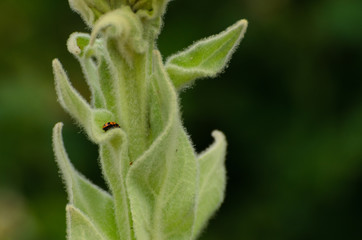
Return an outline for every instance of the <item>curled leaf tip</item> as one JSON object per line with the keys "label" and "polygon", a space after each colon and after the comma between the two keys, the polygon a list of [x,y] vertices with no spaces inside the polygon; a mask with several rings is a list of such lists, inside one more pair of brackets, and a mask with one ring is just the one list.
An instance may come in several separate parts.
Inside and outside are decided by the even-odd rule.
{"label": "curled leaf tip", "polygon": [[211,135],[216,139],[221,139],[225,140],[225,136],[222,132],[218,130],[213,130]]}
{"label": "curled leaf tip", "polygon": [[81,55],[82,52],[85,48],[88,45],[90,36],[86,33],[74,32],[69,37],[67,41],[67,48],[69,52],[76,56]]}
{"label": "curled leaf tip", "polygon": [[52,60],[52,64],[53,68],[54,69],[58,67],[59,67],[60,63],[58,59],[56,58]]}
{"label": "curled leaf tip", "polygon": [[248,21],[246,19],[242,19],[237,22],[240,23],[242,25],[248,26],[246,25],[248,25]]}
{"label": "curled leaf tip", "polygon": [[55,124],[55,128],[58,129],[60,129],[61,130],[64,124],[62,123],[64,122],[59,122]]}

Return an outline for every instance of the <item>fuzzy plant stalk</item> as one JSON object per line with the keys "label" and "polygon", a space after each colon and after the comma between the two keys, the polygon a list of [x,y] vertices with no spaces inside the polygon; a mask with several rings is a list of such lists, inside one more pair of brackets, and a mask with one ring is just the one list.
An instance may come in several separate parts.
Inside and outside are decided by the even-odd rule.
{"label": "fuzzy plant stalk", "polygon": [[[66,207],[67,223],[67,240],[176,240],[197,239],[211,217],[223,201],[226,182],[225,160],[226,142],[223,132],[213,131],[214,143],[202,153],[196,153],[181,121],[178,93],[193,83],[195,79],[214,76],[223,71],[232,54],[242,39],[247,27],[247,20],[240,20],[219,34],[200,40],[184,50],[171,56],[164,62],[157,48],[156,41],[162,25],[162,19],[168,0],[69,0],[71,8],[79,14],[91,30],[90,34],[77,32],[70,35],[67,45],[68,49],[79,61],[91,94],[91,99],[88,103],[72,85],[59,61],[53,60],[56,92],[61,105],[75,120],[91,140],[99,146],[99,159],[102,172],[108,187],[106,191],[93,184],[73,167],[65,150],[61,133],[63,123],[57,123],[53,130],[53,146],[56,160],[65,183],[69,201]],[[113,128],[103,129],[103,125],[110,122]]]}

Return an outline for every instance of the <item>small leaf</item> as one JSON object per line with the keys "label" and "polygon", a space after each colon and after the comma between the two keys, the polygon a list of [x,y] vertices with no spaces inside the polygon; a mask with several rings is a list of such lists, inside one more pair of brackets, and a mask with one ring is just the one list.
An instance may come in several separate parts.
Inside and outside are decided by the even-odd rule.
{"label": "small leaf", "polygon": [[195,79],[205,77],[214,77],[223,70],[243,37],[247,27],[247,20],[241,20],[231,26],[221,33],[199,41],[187,48],[187,49],[172,56],[166,61],[166,68],[169,75],[176,88],[180,89],[191,85]]}
{"label": "small leaf", "polygon": [[118,240],[119,238],[113,213],[113,199],[108,193],[93,184],[78,172],[74,168],[69,159],[65,150],[61,134],[62,122],[55,125],[53,132],[53,146],[57,163],[61,172],[65,183],[69,198],[69,202],[85,214],[87,215],[95,229],[108,239]]}
{"label": "small leaf", "polygon": [[108,1],[100,0],[69,0],[70,7],[81,16],[88,26],[92,27],[95,21],[102,15],[111,10],[111,6],[110,6]]}
{"label": "small leaf", "polygon": [[[58,96],[58,99],[63,108],[82,126],[91,140],[96,143],[100,143],[108,139],[111,134],[104,134],[102,127],[105,122],[111,121],[115,118],[113,114],[109,111],[105,109],[92,109],[89,105],[84,99],[71,84],[66,74],[59,61],[56,58],[53,62],[53,67],[55,78],[56,91]],[[113,130],[112,136],[114,132]]]}
{"label": "small leaf", "polygon": [[167,5],[170,0],[145,0],[137,2],[134,6],[133,4],[133,8],[137,13],[140,17],[145,18],[149,20],[155,20],[161,19],[161,18],[165,11]]}
{"label": "small leaf", "polygon": [[97,231],[96,227],[93,225],[91,220],[83,213],[78,209],[71,205],[67,205],[66,211],[67,213],[67,223],[68,227],[67,232],[68,236],[67,237],[68,240],[108,240],[108,238],[104,237],[101,233]]}
{"label": "small leaf", "polygon": [[90,46],[90,35],[83,33],[72,33],[67,42],[68,49],[78,60],[80,63],[88,84],[91,91],[92,103],[93,107],[100,108],[106,108],[112,112],[115,118],[111,121],[120,121],[119,105],[121,101],[119,98],[119,90],[116,73],[107,50],[105,46],[104,39],[97,39],[93,46]]}
{"label": "small leaf", "polygon": [[224,163],[226,151],[226,142],[225,137],[220,131],[214,131],[212,134],[216,141],[204,152],[198,156],[200,180],[199,181],[199,192],[195,225],[194,230],[194,240],[199,235],[201,231],[206,225],[209,219],[219,207],[224,199],[224,195],[226,182],[226,172]]}
{"label": "small leaf", "polygon": [[152,84],[158,85],[159,93],[166,101],[160,101],[157,103],[164,104],[161,109],[168,113],[163,130],[153,142],[149,149],[135,161],[128,171],[127,180],[127,189],[130,201],[136,239],[151,240],[190,239],[192,234],[192,230],[195,214],[197,179],[197,164],[192,146],[190,141],[185,133],[180,121],[176,93],[165,72],[160,55],[157,51],[154,55],[154,75]]}
{"label": "small leaf", "polygon": [[[79,61],[91,92],[91,98],[92,106],[98,108],[106,108],[106,100],[103,94],[102,89],[100,83],[100,76],[98,67],[96,61],[98,61],[99,56],[94,55],[99,52],[96,48],[89,47],[90,35],[83,33],[74,33],[70,35],[67,43],[68,49]],[[96,47],[101,48],[101,43],[98,42]],[[92,52],[93,54],[89,53]]]}

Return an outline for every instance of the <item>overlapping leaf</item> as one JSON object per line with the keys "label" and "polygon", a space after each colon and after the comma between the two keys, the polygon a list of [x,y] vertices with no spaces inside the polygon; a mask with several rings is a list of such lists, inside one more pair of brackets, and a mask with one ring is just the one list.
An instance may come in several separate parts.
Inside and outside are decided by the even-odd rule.
{"label": "overlapping leaf", "polygon": [[90,219],[83,213],[72,205],[67,205],[66,211],[67,213],[68,230],[67,231],[68,236],[66,237],[70,240],[107,240],[110,239],[106,237],[99,232],[91,219]]}
{"label": "overlapping leaf", "polygon": [[205,226],[212,215],[220,206],[224,198],[226,182],[226,172],[224,163],[226,150],[226,142],[225,137],[220,131],[214,131],[212,134],[216,141],[206,150],[198,156],[199,172],[200,180],[199,178],[198,200],[196,216],[196,220],[194,226],[194,237],[197,237]]}
{"label": "overlapping leaf", "polygon": [[136,160],[130,169],[127,176],[127,188],[130,200],[136,238],[144,240],[153,240],[190,239],[192,234],[192,229],[195,211],[197,182],[197,164],[191,143],[184,131],[179,118],[176,93],[166,74],[161,61],[159,53],[155,53],[154,60],[154,71],[153,84],[163,98],[158,103],[162,105],[162,111],[166,111],[167,119],[162,131],[149,148],[140,158]]}

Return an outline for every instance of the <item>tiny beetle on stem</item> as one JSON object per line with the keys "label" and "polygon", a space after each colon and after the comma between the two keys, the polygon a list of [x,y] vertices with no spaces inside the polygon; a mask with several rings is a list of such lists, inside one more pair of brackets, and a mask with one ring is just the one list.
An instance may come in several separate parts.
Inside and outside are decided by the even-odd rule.
{"label": "tiny beetle on stem", "polygon": [[102,129],[105,131],[108,131],[109,129],[116,128],[120,128],[119,124],[118,124],[115,122],[108,122],[104,124]]}

